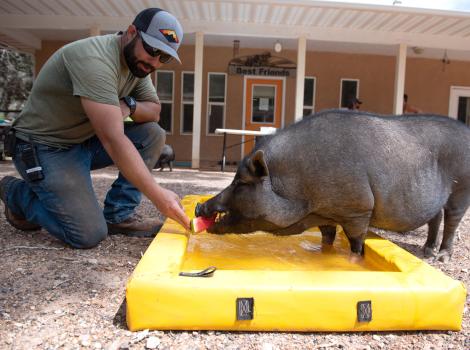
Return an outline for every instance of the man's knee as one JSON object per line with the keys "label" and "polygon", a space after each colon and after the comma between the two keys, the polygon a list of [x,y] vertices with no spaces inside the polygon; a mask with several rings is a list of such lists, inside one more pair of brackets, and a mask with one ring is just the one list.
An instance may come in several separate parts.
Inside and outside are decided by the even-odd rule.
{"label": "man's knee", "polygon": [[93,248],[99,244],[103,240],[107,237],[108,230],[105,222],[95,225],[92,223],[85,225],[77,232],[66,234],[66,242],[74,248],[83,249]]}
{"label": "man's knee", "polygon": [[146,146],[157,144],[162,144],[162,148],[166,138],[166,133],[164,129],[156,122],[148,122],[146,123],[139,124],[139,128],[143,131],[141,134],[142,139],[140,141]]}
{"label": "man's knee", "polygon": [[145,130],[143,139],[141,140],[142,148],[140,152],[149,169],[152,169],[157,161],[165,144],[166,134],[165,130],[161,128],[159,124],[155,122],[149,122],[141,125]]}
{"label": "man's knee", "polygon": [[146,124],[150,124],[148,133],[150,134],[150,140],[152,140],[152,144],[161,152],[161,150],[163,147],[165,143],[166,138],[166,134],[165,129],[161,128],[159,124],[155,122],[156,123],[148,123]]}

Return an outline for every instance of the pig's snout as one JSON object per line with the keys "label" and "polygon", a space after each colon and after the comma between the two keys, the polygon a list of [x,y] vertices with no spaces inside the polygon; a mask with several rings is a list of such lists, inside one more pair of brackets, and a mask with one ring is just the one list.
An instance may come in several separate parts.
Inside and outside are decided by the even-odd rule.
{"label": "pig's snout", "polygon": [[227,211],[225,207],[224,207],[219,203],[210,200],[204,203],[197,203],[195,210],[195,216],[198,217],[200,216],[205,217],[211,217],[215,214]]}
{"label": "pig's snout", "polygon": [[198,217],[203,216],[203,212],[202,205],[201,203],[197,203],[195,209],[195,216]]}

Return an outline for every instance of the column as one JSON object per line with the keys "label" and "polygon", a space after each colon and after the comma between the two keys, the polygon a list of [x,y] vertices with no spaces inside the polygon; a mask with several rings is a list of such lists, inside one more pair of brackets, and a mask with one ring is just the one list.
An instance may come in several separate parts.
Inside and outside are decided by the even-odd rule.
{"label": "column", "polygon": [[403,110],[403,100],[405,83],[406,67],[407,45],[402,43],[403,44],[399,44],[398,49],[396,60],[395,80],[394,97],[394,101],[393,114],[402,114]]}
{"label": "column", "polygon": [[101,29],[99,25],[94,25],[96,26],[91,27],[89,31],[89,35],[90,37],[94,36],[98,36],[101,35]]}
{"label": "column", "polygon": [[201,128],[201,122],[202,118],[201,114],[202,108],[202,97],[203,65],[203,57],[204,35],[202,32],[197,32],[195,40],[195,58],[194,81],[194,92],[193,121],[192,144],[192,158],[191,167],[197,170],[200,166],[200,150]]}
{"label": "column", "polygon": [[295,120],[296,122],[302,119],[303,115],[304,86],[305,73],[306,57],[306,40],[305,36],[301,36],[298,40],[297,59],[296,85],[295,110]]}

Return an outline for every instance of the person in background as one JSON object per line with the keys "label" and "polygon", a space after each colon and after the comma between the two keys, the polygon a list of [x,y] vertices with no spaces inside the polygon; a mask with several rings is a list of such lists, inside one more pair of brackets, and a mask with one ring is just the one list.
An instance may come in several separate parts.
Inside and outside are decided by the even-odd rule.
{"label": "person in background", "polygon": [[352,110],[357,110],[359,109],[361,104],[362,104],[362,100],[361,102],[356,96],[353,96],[349,98],[346,105],[347,109]]}
{"label": "person in background", "polygon": [[404,94],[403,103],[403,114],[416,114],[421,113],[423,112],[419,109],[413,106],[408,103],[408,95],[406,94]]}
{"label": "person in background", "polygon": [[[148,8],[139,13],[125,32],[88,38],[71,43],[57,50],[43,66],[34,84],[25,108],[13,124],[13,133],[9,133],[8,144],[15,166],[22,178],[7,176],[0,180],[0,197],[4,204],[6,220],[19,230],[37,230],[43,228],[57,238],[75,248],[89,248],[95,246],[109,234],[125,234],[137,236],[155,235],[162,223],[156,218],[142,218],[134,214],[143,193],[163,215],[173,219],[188,230],[190,221],[183,209],[177,194],[158,185],[150,172],[157,161],[165,142],[165,132],[158,124],[161,107],[150,74],[173,59],[180,61],[177,52],[183,37],[183,31],[179,22],[172,14],[157,8]],[[94,193],[90,171],[106,167],[114,163],[120,172],[106,196],[103,209],[99,204]],[[129,115],[133,122],[123,123]]]}

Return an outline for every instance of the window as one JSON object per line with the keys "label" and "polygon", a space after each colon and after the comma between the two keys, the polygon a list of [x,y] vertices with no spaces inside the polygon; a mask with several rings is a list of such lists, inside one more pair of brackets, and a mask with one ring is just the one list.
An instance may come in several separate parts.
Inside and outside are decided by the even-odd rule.
{"label": "window", "polygon": [[226,73],[209,73],[209,82],[208,87],[209,91],[208,96],[208,106],[207,110],[208,115],[207,120],[207,134],[214,134],[216,129],[224,127],[225,106],[226,84]]}
{"label": "window", "polygon": [[194,72],[183,72],[182,77],[182,115],[181,132],[184,134],[192,133],[193,129],[193,116],[194,94]]}
{"label": "window", "polygon": [[468,125],[469,127],[470,125],[470,97],[463,96],[459,96],[458,102],[458,106],[457,119],[463,123]]}
{"label": "window", "polygon": [[304,117],[309,115],[313,113],[314,112],[315,94],[316,81],[315,77],[306,77],[304,81],[304,89],[303,110],[303,115]]}
{"label": "window", "polygon": [[168,133],[172,133],[173,109],[173,97],[174,75],[173,71],[157,71],[156,76],[156,89],[161,105],[160,119],[159,123],[162,128]]}
{"label": "window", "polygon": [[274,123],[275,108],[276,90],[276,85],[260,85],[252,84],[252,114],[251,123],[261,123],[270,124]]}
{"label": "window", "polygon": [[354,97],[358,97],[359,93],[359,80],[355,79],[341,79],[340,106],[342,108],[347,108],[348,100],[349,100]]}

